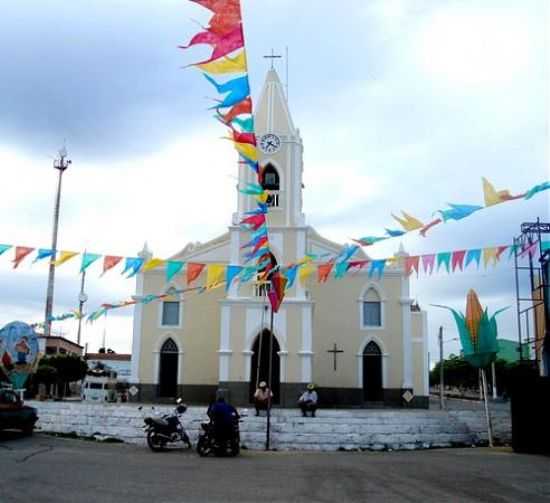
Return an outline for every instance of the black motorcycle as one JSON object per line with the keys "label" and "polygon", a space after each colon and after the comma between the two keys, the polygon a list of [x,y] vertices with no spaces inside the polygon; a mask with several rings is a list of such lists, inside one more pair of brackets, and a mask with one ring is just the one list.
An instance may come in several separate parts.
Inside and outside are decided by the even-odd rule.
{"label": "black motorcycle", "polygon": [[203,457],[213,454],[217,456],[237,456],[240,452],[240,432],[239,427],[240,419],[238,414],[234,412],[230,428],[222,436],[216,429],[215,425],[212,420],[201,423],[201,427],[197,444],[197,451],[200,456]]}
{"label": "black motorcycle", "polygon": [[159,452],[165,450],[168,444],[173,444],[177,442],[183,442],[187,448],[193,448],[189,438],[181,421],[181,417],[188,408],[178,399],[176,408],[173,414],[168,414],[161,417],[146,417],[144,420],[145,426],[144,426],[147,436],[147,443],[150,449],[155,452]]}

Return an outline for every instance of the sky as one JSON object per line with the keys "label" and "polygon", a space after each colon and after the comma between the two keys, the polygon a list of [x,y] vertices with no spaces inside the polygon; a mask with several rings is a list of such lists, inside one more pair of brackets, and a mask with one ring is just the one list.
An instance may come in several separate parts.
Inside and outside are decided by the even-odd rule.
{"label": "sky", "polygon": [[[549,178],[549,4],[544,0],[414,0],[293,0],[242,0],[253,98],[257,98],[269,64],[262,56],[289,48],[289,105],[304,142],[304,209],[309,224],[329,238],[343,243],[354,237],[379,233],[392,224],[390,213],[403,209],[426,221],[448,202],[482,204],[481,175],[491,180],[497,188],[521,192]],[[59,248],[134,256],[146,241],[157,257],[169,257],[190,242],[206,241],[226,231],[236,207],[236,158],[229,142],[219,141],[224,132],[207,111],[213,92],[198,72],[183,67],[208,55],[204,47],[185,53],[179,50],[208,18],[209,12],[185,0],[83,0],[71,3],[65,0],[4,1],[0,23],[0,167],[0,242],[46,248],[50,246],[56,175],[51,163],[64,142],[73,163],[64,175],[59,238]],[[435,359],[437,328],[442,325],[449,340],[457,336],[449,314],[430,306],[444,303],[463,310],[467,290],[474,287],[489,310],[514,306],[500,317],[500,336],[517,338],[513,263],[504,261],[494,268],[411,278],[412,294],[429,314],[430,357]],[[369,248],[372,258],[392,256],[401,243],[410,254],[509,244],[523,222],[550,218],[548,192],[527,201],[518,201],[488,209],[462,221],[436,227],[426,239],[413,235]],[[14,272],[7,254],[0,258],[0,325],[16,319],[31,323],[43,320],[48,264],[25,262]],[[83,340],[95,352],[105,334],[107,345],[120,353],[131,350],[132,310],[112,312],[108,318],[84,327]],[[89,310],[103,303],[125,299],[134,293],[135,283],[114,271],[100,279],[98,265],[88,275]],[[77,259],[57,270],[54,313],[64,313],[77,306],[80,285]],[[75,321],[56,323],[54,333],[75,339]],[[457,342],[446,343],[446,352],[458,352]],[[282,80],[286,79],[284,63],[277,63]]]}

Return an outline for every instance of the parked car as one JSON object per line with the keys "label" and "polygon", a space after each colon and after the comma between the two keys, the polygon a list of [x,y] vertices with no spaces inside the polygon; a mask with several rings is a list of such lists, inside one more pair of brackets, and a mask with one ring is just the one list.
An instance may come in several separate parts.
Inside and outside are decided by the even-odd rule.
{"label": "parked car", "polygon": [[0,389],[0,430],[11,429],[15,429],[20,430],[29,435],[32,434],[35,424],[38,418],[36,409],[25,405],[19,397],[12,389]]}

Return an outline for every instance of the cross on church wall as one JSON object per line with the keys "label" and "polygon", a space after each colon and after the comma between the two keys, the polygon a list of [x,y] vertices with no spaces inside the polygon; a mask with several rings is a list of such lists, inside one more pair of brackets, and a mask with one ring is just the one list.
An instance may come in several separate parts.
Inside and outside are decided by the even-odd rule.
{"label": "cross on church wall", "polygon": [[333,349],[329,350],[327,350],[328,353],[332,353],[333,354],[334,364],[334,371],[338,370],[337,369],[337,354],[339,353],[343,353],[345,352],[341,349],[338,349],[336,342],[333,347]]}

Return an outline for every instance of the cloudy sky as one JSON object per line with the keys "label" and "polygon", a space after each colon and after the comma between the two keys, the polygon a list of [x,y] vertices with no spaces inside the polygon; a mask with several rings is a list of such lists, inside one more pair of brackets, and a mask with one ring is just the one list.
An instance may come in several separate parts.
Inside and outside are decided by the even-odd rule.
{"label": "cloudy sky", "polygon": [[[333,240],[378,233],[391,224],[390,213],[404,209],[425,220],[447,202],[478,204],[482,199],[480,176],[487,176],[497,187],[519,192],[550,178],[548,148],[549,86],[549,3],[544,0],[339,0],[242,0],[253,93],[257,96],[269,64],[261,56],[290,47],[289,99],[294,121],[300,128],[305,144],[305,209],[309,223]],[[49,248],[56,174],[51,165],[57,150],[65,141],[73,162],[64,179],[59,248],[133,256],[147,241],[157,257],[171,255],[190,241],[205,241],[225,231],[236,204],[235,182],[236,158],[228,142],[218,141],[223,132],[206,111],[212,91],[198,72],[181,68],[207,54],[200,49],[185,54],[178,50],[208,17],[207,11],[184,0],[27,0],[3,2],[0,23],[0,169],[0,242]],[[462,222],[437,227],[427,239],[409,235],[402,243],[413,254],[510,243],[523,221],[550,217],[547,193],[526,202],[520,201],[488,209]],[[430,303],[446,303],[462,308],[467,288],[476,287],[483,301],[493,309],[514,304],[513,264],[505,261],[496,268],[413,280],[413,294],[429,312],[430,350],[435,356],[437,327],[442,323],[452,339],[454,329],[448,314],[429,307]],[[18,319],[33,323],[42,319],[48,266],[26,262],[13,272],[7,254],[0,258],[0,324]],[[105,329],[108,345],[121,352],[130,350],[132,311],[120,311],[85,329],[84,340],[96,351]],[[96,267],[89,273],[88,288],[91,309],[103,302],[122,300],[133,293],[134,283],[113,272],[101,280]],[[79,287],[78,260],[58,270],[54,313],[62,313],[76,307]],[[501,336],[516,338],[516,321],[512,310],[501,317]],[[373,257],[390,256],[400,244],[395,240],[369,250]],[[74,338],[75,322],[58,323],[53,330]],[[446,349],[457,352],[457,344],[451,341]]]}

